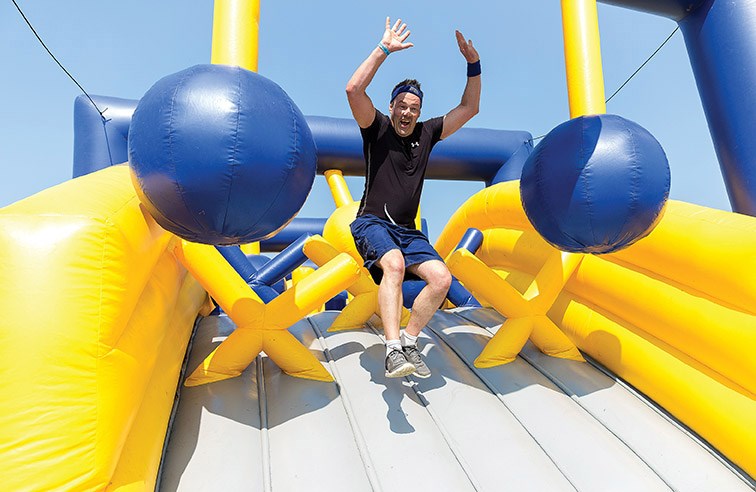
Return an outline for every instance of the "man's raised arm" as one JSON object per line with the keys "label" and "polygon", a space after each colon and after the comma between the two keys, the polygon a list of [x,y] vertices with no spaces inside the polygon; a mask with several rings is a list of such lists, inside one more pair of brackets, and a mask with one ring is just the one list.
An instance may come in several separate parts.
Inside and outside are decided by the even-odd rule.
{"label": "man's raised arm", "polygon": [[350,79],[346,87],[347,98],[354,118],[361,128],[366,128],[371,125],[375,117],[375,108],[366,91],[375,74],[380,66],[390,53],[412,47],[413,43],[404,43],[410,34],[406,24],[401,24],[401,19],[397,20],[392,28],[389,17],[387,17],[385,31],[380,42],[356,70]]}
{"label": "man's raised arm", "polygon": [[476,49],[474,48],[471,40],[466,40],[459,31],[455,31],[456,36],[460,51],[467,61],[468,67],[467,69],[468,73],[467,82],[461,100],[460,104],[445,115],[441,138],[443,139],[451,135],[459,129],[474,116],[478,113],[481,91],[480,59]]}

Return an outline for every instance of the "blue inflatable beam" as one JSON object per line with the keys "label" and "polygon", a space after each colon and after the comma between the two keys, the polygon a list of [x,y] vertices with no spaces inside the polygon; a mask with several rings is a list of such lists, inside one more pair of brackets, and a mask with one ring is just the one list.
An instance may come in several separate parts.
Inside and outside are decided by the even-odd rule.
{"label": "blue inflatable beam", "polygon": [[[429,162],[427,177],[433,179],[483,181],[488,185],[512,179],[519,179],[523,164],[532,150],[532,135],[528,132],[467,128],[463,128],[435,146]],[[74,131],[75,135],[74,168],[74,178],[127,160],[127,146],[126,137],[131,116],[138,101],[99,96],[92,96],[99,107],[108,107],[105,116],[112,119],[105,125],[109,130],[107,138],[103,129],[102,118],[85,96],[78,96],[75,105]],[[329,169],[338,169],[348,176],[364,176],[364,163],[362,151],[362,142],[357,124],[353,120],[316,116],[305,116],[317,146],[318,170],[320,174]]]}
{"label": "blue inflatable beam", "polygon": [[[532,146],[532,136],[529,132],[466,128],[462,128],[449,138],[440,142],[435,146],[430,158],[426,177],[435,179],[484,181],[488,185],[499,181],[493,180],[497,176],[518,179],[524,162]],[[365,168],[362,141],[358,126],[353,120],[316,116],[306,116],[307,122],[310,127],[318,149],[318,174],[330,169],[338,169],[348,176],[364,176]],[[524,158],[518,158],[519,168],[508,162],[516,153],[525,153]],[[509,169],[505,172],[501,172],[504,163]]]}
{"label": "blue inflatable beam", "polygon": [[756,79],[756,1],[678,0],[599,0],[604,3],[628,8],[667,17],[678,22],[684,37],[688,53],[732,207],[735,212],[756,216],[756,138]]}
{"label": "blue inflatable beam", "polygon": [[[304,218],[296,217],[281,231],[271,238],[260,242],[260,251],[266,253],[281,252],[297,239],[304,234],[312,235],[317,234],[322,235],[325,223],[327,219],[323,218]],[[427,236],[428,232],[426,218],[421,219],[421,230]]]}
{"label": "blue inflatable beam", "polygon": [[[481,307],[480,303],[454,276],[447,297],[456,307]],[[469,228],[462,237],[455,250],[464,248],[474,254],[481,246],[483,239],[483,235],[480,230],[473,228]]]}
{"label": "blue inflatable beam", "polygon": [[312,235],[308,234],[304,234],[286,248],[263,266],[252,276],[251,281],[253,285],[261,284],[268,285],[272,285],[282,280],[294,270],[308,260],[303,251],[304,242]]}
{"label": "blue inflatable beam", "polygon": [[257,273],[257,269],[250,261],[239,246],[216,246],[216,248],[226,260],[247,283],[251,282],[253,276]]}
{"label": "blue inflatable beam", "polygon": [[343,310],[346,306],[348,298],[348,293],[345,291],[343,291],[325,303],[325,310],[334,310],[339,311]]}
{"label": "blue inflatable beam", "polygon": [[678,21],[685,17],[691,10],[704,2],[701,0],[598,0],[602,3],[624,7],[642,12],[651,13],[669,18]]}
{"label": "blue inflatable beam", "polygon": [[475,254],[482,244],[483,238],[483,233],[479,230],[475,228],[468,228],[455,249],[466,249],[472,253]]}
{"label": "blue inflatable beam", "polygon": [[307,258],[303,252],[304,242],[309,238],[311,234],[304,234],[275,257],[269,260],[260,257],[254,258],[248,258],[241,250],[239,246],[215,246],[221,254],[237,272],[253,289],[266,304],[276,297],[280,293],[275,287],[295,269],[306,262]]}
{"label": "blue inflatable beam", "polygon": [[268,285],[260,284],[253,284],[252,281],[258,270],[252,262],[246,256],[241,250],[239,246],[216,246],[216,248],[221,254],[237,272],[250,286],[259,297],[266,304],[273,300],[280,293]]}
{"label": "blue inflatable beam", "polygon": [[325,223],[327,219],[321,218],[297,218],[294,219],[272,238],[264,240],[260,242],[260,248],[261,252],[280,252],[304,234],[312,235],[317,234],[322,235]]}
{"label": "blue inflatable beam", "polygon": [[78,177],[109,166],[126,162],[128,158],[127,145],[128,134],[132,116],[135,109],[137,101],[112,97],[96,96],[94,100],[103,112],[102,118],[85,95],[80,95],[74,101],[74,154],[73,177]]}

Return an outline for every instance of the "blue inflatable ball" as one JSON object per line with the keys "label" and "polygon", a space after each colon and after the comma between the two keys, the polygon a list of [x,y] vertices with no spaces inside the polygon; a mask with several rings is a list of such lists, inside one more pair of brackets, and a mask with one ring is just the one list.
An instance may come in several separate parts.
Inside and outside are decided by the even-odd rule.
{"label": "blue inflatable ball", "polygon": [[649,132],[637,124],[619,116],[606,114],[579,117],[563,123],[552,130],[535,149],[524,165],[520,185],[522,203],[528,218],[536,230],[551,244],[563,251],[601,254],[620,250],[649,234],[661,217],[670,190],[670,173],[667,158],[660,144]]}
{"label": "blue inflatable ball", "polygon": [[302,207],[312,186],[316,172],[315,144],[303,115],[284,91],[269,79],[241,68],[219,65],[198,65],[163,78],[150,88],[138,104],[131,122],[128,146],[129,162],[137,194],[149,212],[162,227],[190,241],[219,245],[246,243],[270,237],[285,226]]}

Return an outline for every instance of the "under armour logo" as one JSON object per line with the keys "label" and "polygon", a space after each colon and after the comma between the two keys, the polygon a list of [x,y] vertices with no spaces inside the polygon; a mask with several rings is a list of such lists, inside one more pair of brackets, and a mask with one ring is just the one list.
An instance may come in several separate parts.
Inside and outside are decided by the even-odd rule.
{"label": "under armour logo", "polygon": [[415,141],[417,142],[412,142],[410,145],[411,148],[415,148],[419,146],[419,141]]}

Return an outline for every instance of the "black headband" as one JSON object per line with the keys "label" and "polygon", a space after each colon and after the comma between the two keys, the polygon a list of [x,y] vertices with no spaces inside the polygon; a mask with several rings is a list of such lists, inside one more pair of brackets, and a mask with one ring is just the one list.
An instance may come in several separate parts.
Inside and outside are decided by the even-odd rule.
{"label": "black headband", "polygon": [[413,94],[420,98],[420,102],[422,106],[423,94],[421,90],[414,86],[408,85],[403,85],[394,89],[392,93],[390,102],[393,102],[396,97],[400,94],[406,92]]}

